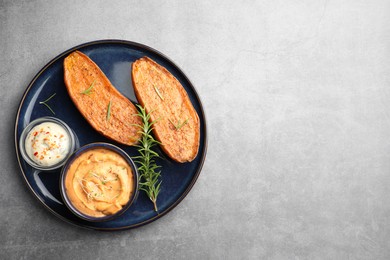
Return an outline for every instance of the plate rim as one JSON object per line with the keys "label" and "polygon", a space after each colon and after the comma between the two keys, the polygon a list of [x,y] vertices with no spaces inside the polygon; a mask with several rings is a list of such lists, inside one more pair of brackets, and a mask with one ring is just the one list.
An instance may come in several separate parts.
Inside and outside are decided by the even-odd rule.
{"label": "plate rim", "polygon": [[[96,40],[83,43],[75,46],[64,51],[57,55],[42,67],[35,75],[27,86],[19,102],[18,108],[16,112],[14,130],[14,142],[15,150],[19,171],[23,177],[24,181],[27,185],[30,191],[34,196],[47,210],[60,219],[65,222],[75,226],[91,230],[108,231],[116,231],[132,229],[154,222],[164,216],[176,207],[188,194],[192,189],[196,182],[202,170],[206,158],[208,145],[207,121],[205,111],[203,108],[203,104],[194,86],[188,77],[179,66],[163,53],[147,45],[132,41],[119,39],[103,39],[101,40]],[[35,82],[40,76],[44,72],[54,63],[63,57],[76,50],[82,48],[94,45],[102,45],[105,44],[120,44],[139,48],[153,53],[168,61],[184,78],[189,84],[196,98],[199,102],[199,108],[204,120],[204,124],[203,128],[204,132],[204,143],[202,151],[197,151],[203,155],[200,161],[195,174],[188,186],[178,199],[162,212],[144,221],[134,224],[120,227],[110,228],[96,227],[85,225],[81,223],[77,223],[68,219],[55,211],[43,201],[32,187],[27,179],[26,174],[23,169],[21,163],[22,158],[19,157],[18,138],[18,133],[20,113],[22,106],[23,105],[27,95]]]}

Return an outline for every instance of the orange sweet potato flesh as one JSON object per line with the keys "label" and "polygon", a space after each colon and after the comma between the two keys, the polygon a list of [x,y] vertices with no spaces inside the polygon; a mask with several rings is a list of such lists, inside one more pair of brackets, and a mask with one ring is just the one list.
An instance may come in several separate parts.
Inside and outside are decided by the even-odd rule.
{"label": "orange sweet potato flesh", "polygon": [[[132,145],[136,144],[140,137],[139,128],[133,125],[141,123],[140,117],[136,116],[137,110],[133,103],[119,92],[111,83],[104,73],[101,70],[88,56],[79,51],[74,51],[64,59],[64,79],[67,90],[72,100],[80,112],[92,127],[101,134],[119,143],[127,145]],[[84,92],[89,89],[89,93]]]}
{"label": "orange sweet potato flesh", "polygon": [[134,62],[132,66],[132,79],[134,89],[137,99],[147,112],[151,114],[151,121],[157,120],[154,126],[153,133],[157,140],[161,141],[161,147],[168,156],[174,160],[182,163],[192,161],[196,156],[198,152],[200,139],[200,123],[198,115],[191,102],[186,91],[180,83],[168,70],[147,57],[142,57]]}

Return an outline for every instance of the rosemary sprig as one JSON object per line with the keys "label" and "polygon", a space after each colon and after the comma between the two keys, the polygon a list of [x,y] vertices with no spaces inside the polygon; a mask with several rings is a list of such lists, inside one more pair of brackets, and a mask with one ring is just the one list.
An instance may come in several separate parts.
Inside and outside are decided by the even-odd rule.
{"label": "rosemary sprig", "polygon": [[111,99],[108,105],[106,119],[108,122],[110,120],[111,112],[112,101]]}
{"label": "rosemary sprig", "polygon": [[156,85],[153,85],[154,88],[157,94],[160,98],[161,100],[165,100],[164,99],[159,91],[159,90]]}
{"label": "rosemary sprig", "polygon": [[80,93],[82,94],[89,95],[93,88],[95,81],[96,80],[94,80],[88,89],[87,89]]}
{"label": "rosemary sprig", "polygon": [[39,102],[39,104],[45,105],[53,114],[54,116],[55,114],[55,113],[52,109],[47,103],[49,101],[57,94],[55,93],[53,94],[48,98],[44,101]]}
{"label": "rosemary sprig", "polygon": [[174,124],[173,121],[168,118],[168,119],[172,124],[175,128],[177,130],[178,130],[184,126],[184,125],[188,123],[188,117],[184,122],[180,123],[180,119],[179,119],[177,124]]}
{"label": "rosemary sprig", "polygon": [[159,157],[159,155],[157,152],[153,151],[153,147],[160,143],[150,134],[156,121],[149,122],[151,116],[142,106],[138,105],[139,110],[137,115],[142,119],[142,125],[135,124],[140,128],[141,137],[137,146],[139,154],[138,156],[134,157],[135,162],[139,165],[138,170],[140,174],[140,189],[146,192],[147,195],[152,202],[154,206],[154,210],[158,212],[157,202],[157,198],[160,191],[161,182],[160,177],[161,171],[157,171],[161,166],[157,166],[155,159]]}

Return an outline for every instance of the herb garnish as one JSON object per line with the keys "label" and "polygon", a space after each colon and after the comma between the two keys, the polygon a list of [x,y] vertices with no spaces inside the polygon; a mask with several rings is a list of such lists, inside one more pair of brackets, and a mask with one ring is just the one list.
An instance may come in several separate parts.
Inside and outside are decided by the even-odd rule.
{"label": "herb garnish", "polygon": [[96,80],[94,80],[88,89],[87,89],[80,93],[82,94],[89,95],[93,88],[95,81]]}
{"label": "herb garnish", "polygon": [[184,125],[188,123],[188,117],[184,122],[180,123],[180,119],[179,119],[177,124],[174,124],[173,121],[168,118],[168,119],[172,124],[175,128],[177,130],[178,130],[184,126]]}
{"label": "herb garnish", "polygon": [[140,189],[146,192],[146,193],[149,198],[153,203],[155,211],[158,212],[157,202],[157,198],[160,191],[160,187],[161,183],[160,176],[161,171],[156,170],[162,166],[157,166],[155,159],[160,157],[158,153],[152,150],[155,145],[160,143],[150,134],[156,121],[149,122],[151,116],[149,112],[148,114],[145,109],[139,105],[136,105],[139,109],[137,116],[141,117],[142,125],[135,124],[140,128],[141,137],[139,143],[136,147],[138,148],[139,156],[134,157],[136,163],[139,164],[138,170],[140,174]]}
{"label": "herb garnish", "polygon": [[153,85],[154,88],[157,94],[160,98],[161,100],[165,100],[164,99],[159,91],[159,90],[156,85]]}
{"label": "herb garnish", "polygon": [[109,121],[111,114],[111,109],[112,101],[111,99],[108,105],[107,111],[106,120]]}
{"label": "herb garnish", "polygon": [[55,113],[52,109],[47,103],[49,101],[57,94],[55,93],[53,94],[49,97],[49,98],[44,101],[39,102],[39,104],[42,104],[46,106],[53,114],[54,116],[55,114]]}
{"label": "herb garnish", "polygon": [[[82,178],[83,179],[77,178],[77,180],[80,186],[86,195],[88,200],[89,200],[89,201],[93,199],[92,191],[89,192],[87,189],[87,188],[83,183],[83,182],[87,182],[86,180]],[[96,197],[96,192],[95,195]]]}

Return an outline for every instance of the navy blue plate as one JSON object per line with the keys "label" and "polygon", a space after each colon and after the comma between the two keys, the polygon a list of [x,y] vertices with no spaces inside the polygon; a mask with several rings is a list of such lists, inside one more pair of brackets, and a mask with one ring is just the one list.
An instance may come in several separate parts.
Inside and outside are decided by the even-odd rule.
{"label": "navy blue plate", "polygon": [[[118,40],[102,40],[83,44],[70,49],[57,56],[39,71],[28,86],[22,98],[17,112],[15,126],[15,146],[17,159],[24,179],[34,195],[48,210],[61,219],[72,224],[87,228],[101,230],[120,230],[134,228],[151,222],[163,216],[180,203],[189,192],[195,183],[201,171],[206,155],[207,146],[206,125],[204,111],[198,95],[192,84],[185,74],[168,58],[159,52],[147,46],[133,42]],[[170,160],[161,150],[157,151],[164,156],[157,163],[162,166],[161,170],[162,182],[161,191],[158,198],[159,214],[153,210],[153,205],[148,199],[144,192],[140,191],[138,198],[130,208],[118,218],[105,222],[96,223],[83,220],[75,216],[64,204],[61,197],[59,186],[61,169],[49,172],[34,169],[22,159],[19,149],[19,141],[21,133],[30,121],[43,116],[53,116],[62,120],[72,128],[77,136],[81,146],[94,142],[106,142],[115,144],[127,152],[131,158],[137,155],[136,148],[118,144],[98,134],[86,121],[78,111],[68,95],[63,79],[63,61],[66,56],[75,50],[79,50],[89,56],[102,70],[117,89],[134,103],[137,103],[132,86],[131,75],[131,65],[133,61],[144,56],[148,56],[169,70],[181,83],[186,90],[200,118],[200,145],[198,155],[192,162],[181,164]],[[56,92],[56,96],[47,102],[54,111],[55,115],[45,106],[38,103],[45,100]]]}

